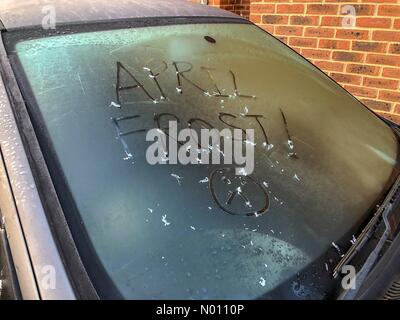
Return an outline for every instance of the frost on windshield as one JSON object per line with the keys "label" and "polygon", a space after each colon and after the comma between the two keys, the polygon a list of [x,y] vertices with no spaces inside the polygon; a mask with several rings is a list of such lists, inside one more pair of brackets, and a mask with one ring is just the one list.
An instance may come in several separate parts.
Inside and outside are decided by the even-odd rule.
{"label": "frost on windshield", "polygon": [[[332,269],[333,260],[319,258],[333,249],[338,259],[352,240],[345,238],[364,217],[390,176],[396,158],[397,142],[389,129],[310,64],[289,50],[278,41],[249,25],[205,24],[168,26],[69,34],[25,41],[16,45],[16,51],[39,110],[59,163],[79,213],[79,218],[104,268],[123,295],[129,298],[258,298],[284,284],[298,297],[308,296],[308,289],[304,282],[292,278],[318,261],[320,273]],[[235,144],[255,150],[254,169],[251,173],[243,167],[236,173],[237,163],[223,162],[230,156],[226,146]],[[149,144],[145,135],[154,128],[165,134],[165,152],[159,153],[160,163],[151,166],[144,157]],[[201,145],[201,129],[239,131],[239,135]],[[191,128],[198,136],[189,147],[174,134]],[[172,146],[194,159],[193,164],[171,163],[174,156]],[[214,156],[221,160],[219,164],[205,163],[203,155]],[[254,140],[247,132],[254,129]]]}

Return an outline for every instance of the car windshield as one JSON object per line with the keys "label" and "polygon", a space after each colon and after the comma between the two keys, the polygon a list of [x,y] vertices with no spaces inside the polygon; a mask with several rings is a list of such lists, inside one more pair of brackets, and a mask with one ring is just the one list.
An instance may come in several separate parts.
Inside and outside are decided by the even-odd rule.
{"label": "car windshield", "polygon": [[[8,51],[12,59],[31,114],[37,131],[46,130],[46,139],[39,138],[47,163],[55,161],[58,168],[50,173],[64,178],[63,184],[56,184],[58,195],[70,194],[73,207],[62,202],[78,248],[88,242],[91,252],[80,252],[95,285],[108,278],[117,293],[126,298],[165,299],[252,299],[266,297],[326,297],[331,289],[320,282],[329,278],[332,268],[371,212],[372,208],[387,190],[397,160],[398,142],[391,128],[322,72],[282,43],[254,25],[243,23],[194,23],[61,34],[39,38],[21,37],[8,41]],[[239,175],[234,165],[222,161],[218,164],[167,162],[171,151],[160,155],[161,163],[150,163],[146,155],[153,142],[145,139],[150,129],[167,132],[169,146],[173,144],[171,122],[179,133],[181,129],[254,129],[254,140],[241,139],[240,144],[254,146],[254,169]]]}

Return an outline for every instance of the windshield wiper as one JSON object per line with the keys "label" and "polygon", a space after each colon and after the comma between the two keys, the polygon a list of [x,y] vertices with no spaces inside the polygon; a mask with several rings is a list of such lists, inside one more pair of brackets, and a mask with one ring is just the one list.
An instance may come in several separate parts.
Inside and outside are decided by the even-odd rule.
{"label": "windshield wiper", "polygon": [[390,207],[391,209],[391,201],[395,193],[400,185],[400,174],[380,207],[377,210],[371,219],[363,230],[353,243],[349,249],[343,256],[333,271],[333,277],[335,278],[338,276],[344,265],[346,265],[363,246],[369,238],[372,232],[373,228],[378,222],[387,208]]}
{"label": "windshield wiper", "polygon": [[350,289],[346,290],[340,295],[339,299],[351,299],[355,297],[363,282],[371,270],[378,258],[378,256],[381,251],[391,232],[391,226],[389,222],[389,215],[391,212],[394,204],[399,197],[400,193],[397,192],[400,186],[400,175],[399,175],[385,199],[366,226],[349,249],[343,256],[333,271],[333,277],[337,278],[342,269],[361,249],[370,238],[376,229],[374,227],[378,225],[382,218],[385,225],[385,231],[381,236],[378,243],[368,257],[361,268],[356,275],[356,289]]}
{"label": "windshield wiper", "polygon": [[[400,185],[400,175],[398,175],[395,181],[386,197],[373,216],[349,249],[343,256],[333,271],[333,277],[336,279],[345,264],[346,265],[354,256],[364,245],[370,237],[373,232],[373,227],[376,226],[379,220],[383,215],[387,207],[390,206],[390,203],[393,203],[395,199],[393,199]],[[391,127],[397,137],[400,138],[400,127],[389,120],[380,117],[383,121]]]}

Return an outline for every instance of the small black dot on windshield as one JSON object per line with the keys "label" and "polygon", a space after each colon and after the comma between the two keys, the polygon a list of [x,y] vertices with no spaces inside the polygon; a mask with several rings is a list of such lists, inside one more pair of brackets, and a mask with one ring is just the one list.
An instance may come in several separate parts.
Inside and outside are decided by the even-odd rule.
{"label": "small black dot on windshield", "polygon": [[215,42],[216,44],[216,40],[212,37],[208,36],[204,36],[204,39],[209,42],[214,44]]}

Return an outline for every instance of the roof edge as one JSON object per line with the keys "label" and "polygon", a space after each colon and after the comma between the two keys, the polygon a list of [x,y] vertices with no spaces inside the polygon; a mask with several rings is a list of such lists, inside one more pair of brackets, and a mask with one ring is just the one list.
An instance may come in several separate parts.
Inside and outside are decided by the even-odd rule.
{"label": "roof edge", "polygon": [[103,0],[71,0],[67,1],[59,0],[54,0],[50,3],[32,0],[1,0],[0,7],[0,19],[7,30],[39,26],[52,23],[55,27],[59,24],[65,25],[71,23],[87,23],[85,22],[120,20],[138,18],[189,17],[227,17],[244,20],[244,18],[228,11],[205,5],[197,4],[184,0],[121,0],[117,1]]}

